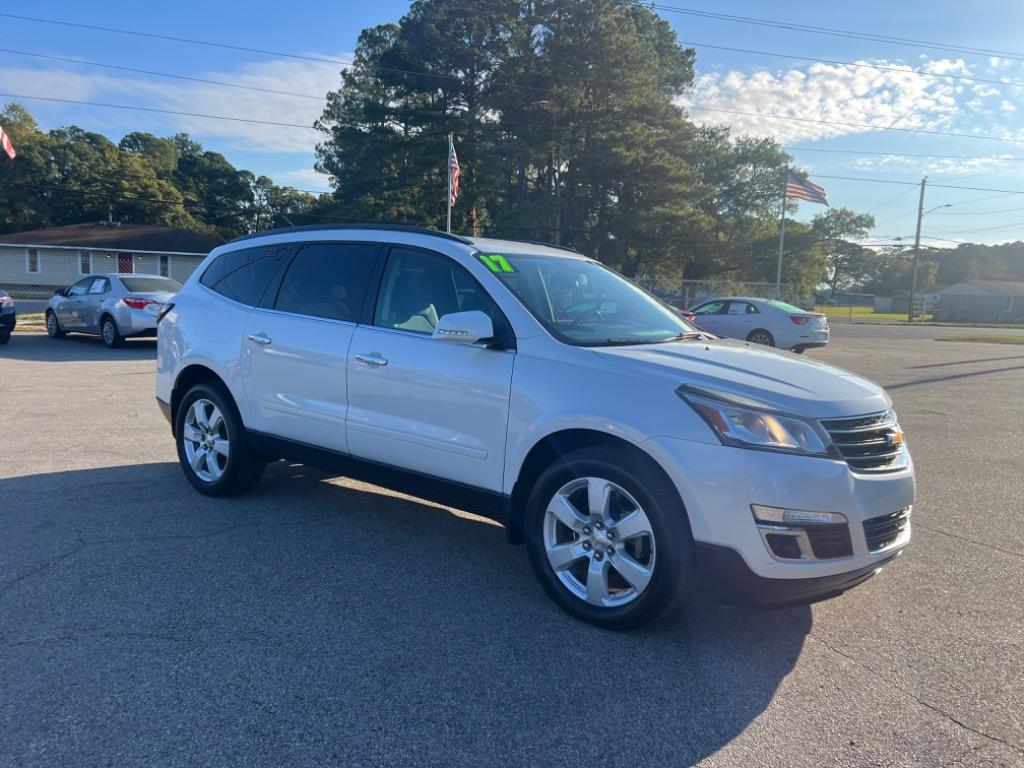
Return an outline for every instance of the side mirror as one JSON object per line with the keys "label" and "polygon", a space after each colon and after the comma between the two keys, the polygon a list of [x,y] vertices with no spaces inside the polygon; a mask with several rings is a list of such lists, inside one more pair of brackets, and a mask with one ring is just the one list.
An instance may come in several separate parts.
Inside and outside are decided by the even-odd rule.
{"label": "side mirror", "polygon": [[485,339],[491,339],[494,335],[494,328],[491,318],[485,313],[479,310],[460,312],[447,314],[441,317],[432,335],[435,340],[450,341],[472,344]]}

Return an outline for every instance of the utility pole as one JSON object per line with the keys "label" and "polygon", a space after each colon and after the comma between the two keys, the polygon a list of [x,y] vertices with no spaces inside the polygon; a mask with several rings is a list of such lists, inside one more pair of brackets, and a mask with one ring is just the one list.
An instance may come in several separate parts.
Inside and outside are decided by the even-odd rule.
{"label": "utility pole", "polygon": [[912,276],[908,309],[908,323],[913,323],[913,318],[918,266],[922,221],[924,214],[923,208],[927,176],[922,179],[920,189],[919,204],[914,245],[913,256]]}

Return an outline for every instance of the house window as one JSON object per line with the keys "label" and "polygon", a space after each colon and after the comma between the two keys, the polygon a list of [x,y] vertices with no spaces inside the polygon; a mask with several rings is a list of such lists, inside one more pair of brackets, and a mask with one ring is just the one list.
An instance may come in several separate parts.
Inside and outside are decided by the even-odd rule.
{"label": "house window", "polygon": [[79,254],[79,273],[86,276],[92,272],[92,263],[91,252],[87,251],[81,251]]}
{"label": "house window", "polygon": [[131,253],[118,253],[117,257],[118,269],[118,273],[125,273],[127,274],[134,273],[134,255]]}
{"label": "house window", "polygon": [[158,255],[159,271],[159,275],[165,277],[169,277],[170,267],[170,255]]}
{"label": "house window", "polygon": [[29,273],[40,273],[40,258],[37,249],[32,248],[27,250],[26,261],[26,271]]}

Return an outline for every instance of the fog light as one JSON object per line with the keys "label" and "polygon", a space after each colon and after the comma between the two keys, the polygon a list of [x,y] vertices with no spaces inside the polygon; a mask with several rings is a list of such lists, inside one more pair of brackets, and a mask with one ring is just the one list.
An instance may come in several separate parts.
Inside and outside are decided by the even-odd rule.
{"label": "fog light", "polygon": [[798,539],[790,535],[768,534],[764,537],[771,551],[777,558],[784,559],[794,559],[798,560],[803,558],[803,554]]}
{"label": "fog light", "polygon": [[791,525],[796,526],[822,524],[845,524],[847,521],[844,515],[831,512],[816,512],[772,507],[755,504],[751,504],[751,511],[758,522],[780,525]]}

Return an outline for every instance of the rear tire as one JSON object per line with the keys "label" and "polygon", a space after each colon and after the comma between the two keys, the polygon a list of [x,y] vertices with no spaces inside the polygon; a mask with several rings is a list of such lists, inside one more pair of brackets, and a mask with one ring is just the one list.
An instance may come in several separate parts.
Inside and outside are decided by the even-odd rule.
{"label": "rear tire", "polygon": [[52,338],[62,338],[66,336],[66,332],[60,327],[60,323],[52,309],[47,311],[45,316],[47,333]]}
{"label": "rear tire", "polygon": [[105,345],[109,348],[118,348],[124,345],[124,339],[119,330],[116,322],[110,315],[103,315],[100,325],[101,335]]}
{"label": "rear tire", "polygon": [[649,623],[679,603],[687,587],[692,553],[692,540],[686,515],[674,486],[652,461],[628,451],[606,447],[583,448],[564,456],[537,479],[526,506],[527,545],[531,564],[546,593],[560,606],[578,619],[612,630],[632,629]]}
{"label": "rear tire", "polygon": [[775,346],[775,342],[774,338],[770,332],[761,328],[751,331],[746,340],[749,342],[766,346],[773,347]]}
{"label": "rear tire", "polygon": [[233,400],[219,385],[197,384],[185,394],[179,406],[175,419],[175,438],[179,461],[187,479],[201,493],[212,496],[224,496],[240,494],[255,485],[261,477],[267,462],[249,446],[245,429]]}
{"label": "rear tire", "polygon": [[0,345],[6,345],[10,340],[12,334],[6,334],[0,335]]}

